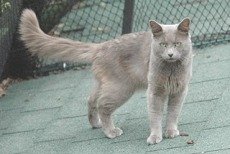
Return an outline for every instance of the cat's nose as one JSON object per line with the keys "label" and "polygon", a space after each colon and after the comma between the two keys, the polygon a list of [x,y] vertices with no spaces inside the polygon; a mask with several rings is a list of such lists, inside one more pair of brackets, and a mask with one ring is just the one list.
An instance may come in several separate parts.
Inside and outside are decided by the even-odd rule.
{"label": "cat's nose", "polygon": [[174,55],[172,54],[168,54],[169,57],[172,57]]}

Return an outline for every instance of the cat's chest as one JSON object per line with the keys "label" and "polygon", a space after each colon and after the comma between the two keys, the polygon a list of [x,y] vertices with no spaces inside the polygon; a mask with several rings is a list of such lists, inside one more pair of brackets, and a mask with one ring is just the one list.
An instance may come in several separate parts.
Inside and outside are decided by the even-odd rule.
{"label": "cat's chest", "polygon": [[155,79],[155,88],[154,88],[157,93],[166,94],[172,94],[177,93],[183,89],[186,83],[185,82],[185,76],[181,75],[173,76],[174,75],[168,76],[162,75],[158,75]]}

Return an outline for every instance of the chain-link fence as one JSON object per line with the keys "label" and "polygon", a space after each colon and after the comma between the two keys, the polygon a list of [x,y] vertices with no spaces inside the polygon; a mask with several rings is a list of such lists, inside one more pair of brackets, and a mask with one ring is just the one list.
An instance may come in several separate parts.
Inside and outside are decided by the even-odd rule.
{"label": "chain-link fence", "polygon": [[229,0],[167,0],[163,1],[157,0],[136,0],[134,12],[133,31],[147,30],[148,26],[146,23],[149,19],[155,19],[160,22],[167,24],[176,23],[182,20],[183,18],[188,17],[192,20],[191,31],[192,29],[192,39],[195,47],[204,47],[208,45],[211,45],[229,41],[230,39],[230,5]]}
{"label": "chain-link fence", "polygon": [[[113,38],[122,34],[127,26],[132,26],[131,30],[134,32],[148,30],[148,21],[151,19],[155,19],[161,23],[168,24],[177,23],[187,16],[192,20],[192,25],[191,30],[193,42],[195,47],[203,47],[210,45],[226,42],[230,40],[230,4],[228,0],[168,0],[164,1],[156,0],[134,0],[126,0],[126,7],[124,0],[89,0],[87,1],[82,1],[74,6],[60,21],[52,31],[54,35],[65,37],[82,41],[95,42],[101,42]],[[127,13],[128,15],[124,21],[123,18]],[[126,20],[130,21],[123,24]],[[133,10],[132,14],[129,10]]]}
{"label": "chain-link fence", "polygon": [[[167,0],[163,1],[157,0],[80,0],[25,0],[18,1],[10,0],[0,0],[2,5],[2,1],[7,1],[13,6],[14,3],[23,4],[12,7],[11,12],[15,9],[18,10],[18,6],[23,6],[20,8],[32,8],[38,16],[42,29],[47,33],[51,35],[87,42],[100,42],[112,39],[125,33],[147,30],[148,28],[148,22],[151,18],[165,24],[177,23],[185,17],[189,17],[192,21],[192,38],[195,47],[204,47],[206,46],[230,41],[230,4],[228,0]],[[28,66],[35,66],[25,69],[23,67],[24,63],[11,65],[11,71],[20,66],[22,67],[18,73],[25,71],[48,72],[62,67],[62,63],[55,63],[51,61],[37,61],[36,58],[31,60],[37,64]],[[13,46],[15,50],[11,54],[14,59],[19,59],[23,60],[28,59],[27,53],[23,47],[22,42],[19,42],[16,38],[16,42]],[[1,43],[1,55],[0,59],[6,59],[5,56],[7,43],[10,45],[10,41],[6,43]],[[19,15],[14,14],[7,22],[15,22]],[[1,21],[6,19],[3,14],[8,14],[4,11],[0,18]],[[0,24],[1,32],[3,34],[4,25]],[[15,28],[9,25],[12,34]],[[70,68],[75,65],[66,65]],[[2,64],[4,64],[5,60],[0,62]]]}
{"label": "chain-link fence", "polygon": [[[82,41],[87,42],[100,42],[114,38],[122,34],[122,24],[124,5],[124,0],[81,0],[76,3],[72,6],[71,10],[66,13],[60,20],[59,23],[54,26],[50,33],[52,35],[60,36]],[[51,17],[47,19],[50,20]]]}

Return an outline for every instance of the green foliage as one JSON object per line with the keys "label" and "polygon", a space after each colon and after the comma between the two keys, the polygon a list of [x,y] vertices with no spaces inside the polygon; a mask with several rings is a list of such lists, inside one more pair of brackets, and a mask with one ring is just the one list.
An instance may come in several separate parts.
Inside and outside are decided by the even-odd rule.
{"label": "green foliage", "polygon": [[0,0],[0,15],[1,17],[2,13],[11,8],[11,5],[10,0]]}

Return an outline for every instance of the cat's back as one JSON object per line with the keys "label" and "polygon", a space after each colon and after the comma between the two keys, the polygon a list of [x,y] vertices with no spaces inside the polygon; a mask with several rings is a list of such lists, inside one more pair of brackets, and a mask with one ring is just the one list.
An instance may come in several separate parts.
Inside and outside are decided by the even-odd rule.
{"label": "cat's back", "polygon": [[140,52],[140,51],[144,44],[146,41],[146,43],[149,42],[151,34],[150,32],[137,32],[135,33],[125,34],[121,36],[111,40],[107,41],[103,43],[102,44],[101,48],[102,48],[104,54],[120,54],[131,53],[135,53]]}
{"label": "cat's back", "polygon": [[150,52],[151,40],[151,33],[149,32],[139,32],[137,33],[132,33],[123,35],[115,39],[105,42],[101,44],[100,52],[97,55],[93,64],[93,68],[94,72],[100,76],[107,75],[117,78],[123,79],[134,80],[138,82],[146,82],[147,76],[147,65],[149,57]]}

